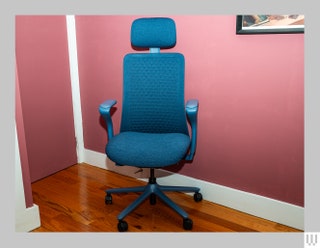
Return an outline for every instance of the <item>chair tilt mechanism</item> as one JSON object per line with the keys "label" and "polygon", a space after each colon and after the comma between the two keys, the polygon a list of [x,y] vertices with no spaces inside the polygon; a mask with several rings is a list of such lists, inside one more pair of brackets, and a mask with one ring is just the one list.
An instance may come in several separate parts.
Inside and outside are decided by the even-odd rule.
{"label": "chair tilt mechanism", "polygon": [[[108,142],[106,146],[106,154],[117,166],[131,166],[150,169],[149,183],[145,186],[110,189],[106,190],[105,203],[112,204],[112,194],[119,193],[141,192],[141,195],[118,215],[118,228],[120,232],[128,230],[128,223],[123,219],[149,197],[150,205],[156,204],[156,198],[160,199],[183,217],[183,228],[190,231],[194,225],[186,212],[169,198],[164,192],[185,192],[194,193],[194,199],[197,203],[203,199],[199,187],[179,186],[167,186],[159,185],[156,181],[155,170],[177,164],[182,161],[192,161],[196,148],[198,100],[192,99],[185,102],[184,95],[184,56],[179,53],[163,53],[159,50],[175,47],[176,41],[176,29],[175,22],[169,18],[155,17],[157,18],[139,18],[132,23],[131,32],[131,43],[134,48],[139,48],[139,52],[127,54],[123,61],[123,97],[120,128],[120,132],[114,136],[110,110],[116,104],[116,100],[107,100],[99,106],[99,110],[105,121],[107,128]],[[144,53],[143,49],[150,49]],[[189,131],[188,122],[191,127]]]}

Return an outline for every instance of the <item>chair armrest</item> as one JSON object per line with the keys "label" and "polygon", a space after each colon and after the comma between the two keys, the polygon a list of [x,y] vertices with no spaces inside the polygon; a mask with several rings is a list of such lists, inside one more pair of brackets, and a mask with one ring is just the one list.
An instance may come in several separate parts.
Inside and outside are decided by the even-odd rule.
{"label": "chair armrest", "polygon": [[196,148],[197,136],[197,119],[198,109],[199,103],[197,99],[191,99],[193,100],[188,100],[186,104],[186,113],[191,126],[191,144],[190,149],[188,155],[184,158],[187,160],[192,160],[194,156]]}
{"label": "chair armrest", "polygon": [[110,140],[113,136],[113,123],[111,117],[110,111],[112,107],[113,106],[118,102],[115,100],[106,100],[106,101],[101,104],[100,103],[99,110],[100,114],[101,114],[105,121],[107,128],[108,140]]}

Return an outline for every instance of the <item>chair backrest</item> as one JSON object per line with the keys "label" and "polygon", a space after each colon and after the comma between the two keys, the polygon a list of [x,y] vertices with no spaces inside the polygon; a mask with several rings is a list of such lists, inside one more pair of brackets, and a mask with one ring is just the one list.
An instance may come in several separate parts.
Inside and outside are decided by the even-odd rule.
{"label": "chair backrest", "polygon": [[131,42],[133,47],[146,48],[150,49],[149,53],[143,52],[127,54],[124,58],[123,65],[123,99],[121,125],[120,132],[129,131],[155,133],[181,133],[188,134],[188,130],[185,110],[184,87],[184,69],[185,65],[183,55],[179,53],[160,53],[160,49],[173,47],[176,42],[176,32],[174,20],[167,18],[140,18],[133,22],[131,30]]}

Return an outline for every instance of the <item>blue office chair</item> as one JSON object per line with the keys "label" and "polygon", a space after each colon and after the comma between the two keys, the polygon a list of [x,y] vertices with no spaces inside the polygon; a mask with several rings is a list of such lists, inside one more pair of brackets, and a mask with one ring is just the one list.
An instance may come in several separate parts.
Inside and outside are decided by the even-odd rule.
{"label": "blue office chair", "polygon": [[[149,198],[151,205],[155,204],[157,197],[182,216],[184,230],[192,230],[193,223],[186,212],[163,193],[171,191],[182,192],[194,192],[194,199],[197,203],[203,199],[198,187],[170,186],[157,185],[155,174],[155,169],[162,168],[179,163],[184,160],[192,160],[196,149],[198,100],[192,99],[185,103],[184,96],[184,56],[179,53],[160,53],[160,49],[173,47],[176,43],[176,30],[175,23],[171,18],[141,18],[134,21],[131,28],[131,42],[132,46],[141,50],[146,48],[151,51],[128,54],[124,57],[123,66],[123,98],[121,122],[119,134],[114,135],[110,109],[116,104],[116,100],[107,100],[99,106],[100,113],[106,122],[108,138],[106,149],[107,156],[119,166],[131,166],[150,169],[150,177],[147,186],[111,189],[106,190],[105,204],[112,204],[112,193],[143,192],[139,197],[118,215],[118,231],[128,231],[128,225],[124,218],[145,200]],[[191,136],[190,138],[187,119],[189,120]]]}

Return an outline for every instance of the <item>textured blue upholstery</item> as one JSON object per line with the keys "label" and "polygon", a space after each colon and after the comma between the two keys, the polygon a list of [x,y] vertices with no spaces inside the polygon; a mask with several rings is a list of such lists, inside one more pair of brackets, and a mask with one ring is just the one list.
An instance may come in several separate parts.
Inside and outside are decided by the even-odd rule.
{"label": "textured blue upholstery", "polygon": [[188,133],[184,99],[184,57],[178,53],[170,53],[148,54],[140,53],[142,54],[129,54],[124,57],[124,81],[122,115],[120,133],[110,140],[106,148],[106,152],[110,159],[121,165],[129,165],[141,167],[160,167],[172,165],[178,162],[186,155],[190,143],[190,139]]}
{"label": "textured blue upholstery", "polygon": [[142,54],[128,54],[124,59],[124,82],[123,105],[121,127],[121,132],[126,131],[148,132],[155,133],[171,133],[175,132],[188,134],[187,124],[185,111],[184,92],[184,57],[180,54],[174,53]]}
{"label": "textured blue upholstery", "polygon": [[158,134],[154,133],[123,132],[110,140],[106,149],[106,152],[111,160],[117,161],[118,164],[123,165],[128,165],[140,167],[163,167],[169,165],[175,164],[183,159],[190,144],[190,139],[188,135],[177,133],[162,133]]}
{"label": "textured blue upholstery", "polygon": [[136,47],[147,48],[169,48],[175,46],[176,42],[176,29],[174,21],[169,18],[165,18],[160,17],[156,18],[141,18],[134,21],[132,25],[131,32],[131,41],[132,45]]}

